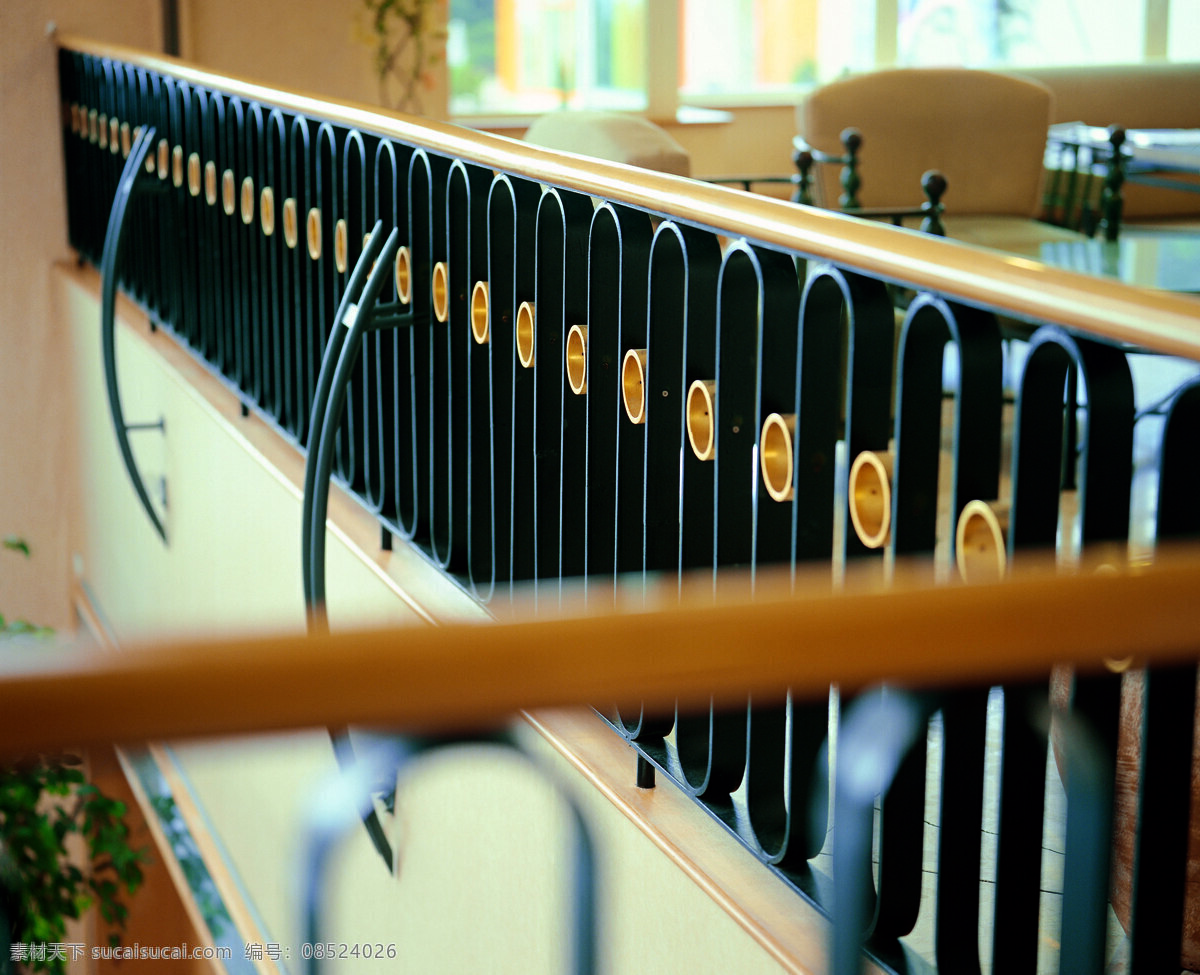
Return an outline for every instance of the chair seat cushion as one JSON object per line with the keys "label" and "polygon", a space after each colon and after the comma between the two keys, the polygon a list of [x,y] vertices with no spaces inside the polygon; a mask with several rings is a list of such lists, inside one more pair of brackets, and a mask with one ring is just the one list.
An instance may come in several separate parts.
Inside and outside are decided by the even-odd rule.
{"label": "chair seat cushion", "polygon": [[549,148],[682,176],[690,176],[690,157],[687,151],[665,131],[648,120],[637,116],[614,112],[562,110],[549,113],[536,119],[526,132],[525,141]]}

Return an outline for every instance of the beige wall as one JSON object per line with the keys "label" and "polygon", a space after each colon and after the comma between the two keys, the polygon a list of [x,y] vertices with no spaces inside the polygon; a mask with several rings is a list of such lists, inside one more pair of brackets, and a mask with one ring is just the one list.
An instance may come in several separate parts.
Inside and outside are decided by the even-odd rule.
{"label": "beige wall", "polygon": [[5,552],[0,563],[0,611],[60,626],[68,623],[67,584],[69,561],[66,506],[72,473],[63,460],[69,456],[70,389],[64,379],[65,337],[52,315],[49,302],[51,262],[67,258],[55,52],[48,26],[154,50],[160,31],[157,0],[123,0],[119,3],[88,0],[6,0],[0,7],[0,124],[5,136],[0,142],[0,266],[0,533],[24,535],[34,549],[34,558],[26,565]]}
{"label": "beige wall", "polygon": [[[298,3],[293,0],[181,0],[180,11],[181,54],[187,59],[224,73],[248,77],[274,86],[323,94],[338,99],[398,109],[394,85],[382,93],[373,67],[374,47],[362,0],[328,0]],[[421,115],[445,117],[447,97],[444,57],[433,68],[434,87],[422,90]]]}

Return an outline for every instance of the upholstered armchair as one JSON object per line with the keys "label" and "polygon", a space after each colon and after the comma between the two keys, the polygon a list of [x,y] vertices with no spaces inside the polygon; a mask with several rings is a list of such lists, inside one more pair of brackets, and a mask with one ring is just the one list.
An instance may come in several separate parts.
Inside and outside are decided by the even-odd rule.
{"label": "upholstered armchair", "polygon": [[[911,205],[914,189],[928,170],[939,170],[947,181],[945,231],[949,238],[1036,256],[1042,242],[1081,239],[1079,234],[1035,220],[1041,208],[1045,148],[1052,111],[1052,94],[1046,86],[1025,78],[981,70],[952,68],[899,68],[848,77],[817,88],[797,108],[798,146],[831,156],[842,153],[842,133],[851,126],[861,134],[861,148],[857,155],[858,201],[863,208]],[[842,191],[837,166],[816,167],[812,194],[817,205],[835,206]]]}

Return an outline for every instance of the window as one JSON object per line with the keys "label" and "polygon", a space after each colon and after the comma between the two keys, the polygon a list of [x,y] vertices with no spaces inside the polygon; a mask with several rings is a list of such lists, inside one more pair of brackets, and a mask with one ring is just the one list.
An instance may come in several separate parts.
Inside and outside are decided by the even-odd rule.
{"label": "window", "polygon": [[446,58],[451,72],[451,113],[506,112],[537,113],[564,105],[639,110],[645,108],[645,12],[643,0],[451,0]]}
{"label": "window", "polygon": [[805,86],[846,73],[893,65],[1046,66],[1055,64],[1124,63],[1165,58],[1180,60],[1200,58],[1200,0],[450,0],[447,58],[451,73],[451,112],[456,115],[535,114],[560,106],[618,108],[669,118],[681,104],[719,105],[796,98]]}
{"label": "window", "polygon": [[1044,66],[1054,64],[1120,63],[1143,60],[1145,44],[1145,15],[1142,5],[1125,0],[1025,0],[899,0],[897,63],[908,65],[959,64],[982,66],[1005,65]]}

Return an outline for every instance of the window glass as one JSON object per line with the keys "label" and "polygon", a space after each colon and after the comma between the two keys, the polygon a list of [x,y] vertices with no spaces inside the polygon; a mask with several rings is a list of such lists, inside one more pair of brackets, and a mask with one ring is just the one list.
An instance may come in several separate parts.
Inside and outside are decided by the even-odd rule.
{"label": "window glass", "polygon": [[899,0],[897,58],[904,65],[1033,66],[1135,62],[1143,60],[1145,17],[1143,3],[1126,0]]}
{"label": "window glass", "polygon": [[1170,7],[1170,18],[1167,45],[1167,54],[1169,59],[1175,61],[1200,61],[1200,0],[1172,0]]}
{"label": "window glass", "polygon": [[[681,64],[681,92],[685,95],[741,94],[789,90],[817,79],[819,0],[680,0]],[[848,16],[843,6],[842,17]]]}
{"label": "window glass", "polygon": [[644,0],[450,0],[447,57],[451,78],[451,113],[523,112],[538,113],[562,106],[618,108],[636,110],[644,106]]}
{"label": "window glass", "polygon": [[[763,96],[796,97],[808,85],[883,65],[1040,66],[1136,62],[1165,55],[1174,60],[1200,60],[1200,0],[940,0],[450,0],[447,57],[451,78],[451,112],[457,114],[538,113],[562,106],[643,110],[647,104],[647,58],[666,50],[678,64],[678,91],[655,92],[655,104],[670,106],[675,98],[700,102]],[[647,38],[648,4],[666,4],[677,36]],[[1147,10],[1169,12],[1169,29],[1152,26],[1147,37]],[[654,83],[670,86],[674,67],[657,74]]]}

